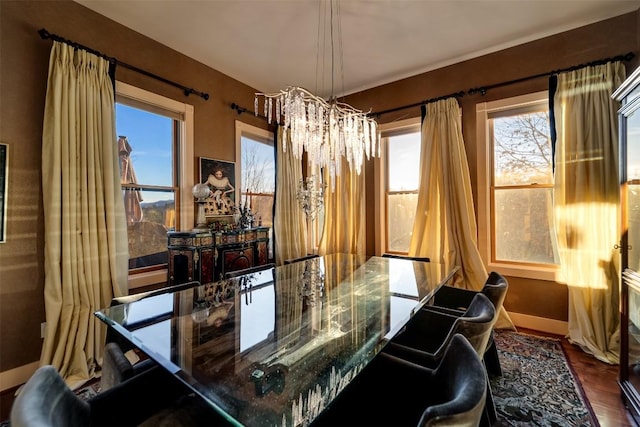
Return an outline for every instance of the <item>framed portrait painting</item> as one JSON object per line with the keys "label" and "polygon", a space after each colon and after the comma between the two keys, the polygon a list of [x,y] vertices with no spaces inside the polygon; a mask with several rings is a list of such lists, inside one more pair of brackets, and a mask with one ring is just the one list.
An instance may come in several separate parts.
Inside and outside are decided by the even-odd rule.
{"label": "framed portrait painting", "polygon": [[211,197],[207,199],[205,206],[205,216],[233,215],[235,210],[236,202],[235,175],[235,163],[202,157],[200,157],[200,182],[208,184],[212,192]]}

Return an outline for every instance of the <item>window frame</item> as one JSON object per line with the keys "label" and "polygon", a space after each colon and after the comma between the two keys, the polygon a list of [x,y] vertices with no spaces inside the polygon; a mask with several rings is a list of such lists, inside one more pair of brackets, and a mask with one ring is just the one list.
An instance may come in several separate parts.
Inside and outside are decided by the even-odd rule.
{"label": "window frame", "polygon": [[[182,125],[176,130],[179,134],[179,145],[174,158],[174,163],[178,173],[177,178],[176,202],[180,203],[176,213],[176,230],[193,228],[188,225],[194,223],[194,201],[191,190],[194,184],[194,105],[183,103],[116,80],[116,96],[121,96],[143,104],[176,114],[181,117]],[[129,271],[128,280],[128,288],[132,289],[167,282],[167,267],[149,271],[137,272]]]}
{"label": "window frame", "polygon": [[481,257],[487,269],[509,276],[549,281],[555,281],[559,266],[527,263],[523,262],[500,262],[494,260],[495,246],[492,205],[493,165],[493,146],[490,129],[490,115],[500,112],[521,109],[537,104],[544,100],[548,100],[549,94],[547,90],[533,93],[476,104],[477,173],[478,203],[477,211],[478,247]]}
{"label": "window frame", "polygon": [[[375,241],[375,251],[378,256],[388,251],[388,235],[387,231],[388,215],[388,181],[388,138],[391,136],[410,133],[421,132],[422,121],[420,116],[416,117],[378,125],[381,136],[381,142],[380,157],[374,157],[374,185],[376,190],[374,196],[375,211],[374,216],[375,227],[377,231]],[[407,193],[406,190],[401,193]]]}
{"label": "window frame", "polygon": [[[242,179],[242,137],[264,142],[270,145],[274,148],[274,166],[276,161],[275,156],[275,135],[271,131],[248,124],[239,120],[235,120],[235,146],[236,150],[235,154],[236,172],[236,187],[238,206],[242,199],[242,190],[243,186]],[[270,258],[275,259],[273,232],[273,226],[271,226],[269,232],[269,250]],[[275,193],[277,190],[277,176],[274,176],[274,185],[273,204],[275,204]]]}

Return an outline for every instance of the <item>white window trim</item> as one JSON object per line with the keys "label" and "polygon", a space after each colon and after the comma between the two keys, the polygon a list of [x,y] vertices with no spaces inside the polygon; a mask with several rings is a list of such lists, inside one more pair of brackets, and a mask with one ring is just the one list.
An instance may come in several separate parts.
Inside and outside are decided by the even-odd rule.
{"label": "white window trim", "polygon": [[483,103],[476,104],[476,125],[477,159],[478,215],[478,248],[486,268],[491,271],[495,271],[508,276],[550,281],[556,281],[557,267],[550,267],[519,265],[491,262],[491,223],[490,204],[491,190],[489,173],[492,167],[490,156],[491,151],[490,142],[490,137],[487,124],[489,113],[513,109],[515,107],[538,103],[543,99],[548,98],[548,91],[540,92]]}
{"label": "white window trim", "polygon": [[[178,178],[180,183],[178,196],[180,203],[180,220],[182,229],[190,229],[189,224],[194,224],[194,201],[191,190],[194,184],[194,109],[193,105],[183,103],[136,87],[116,80],[116,93],[141,102],[159,107],[177,113],[183,117],[184,124],[181,128],[180,143],[178,158],[180,162],[180,174]],[[167,281],[167,268],[144,273],[130,274],[128,282],[129,289],[161,283]]]}
{"label": "white window trim", "polygon": [[404,131],[409,132],[420,131],[421,125],[421,117],[406,119],[378,125],[379,132],[382,136],[381,143],[380,157],[374,157],[374,203],[375,207],[374,212],[374,221],[377,232],[375,242],[375,254],[381,256],[387,240],[386,231],[386,188],[387,174],[386,167],[387,159],[386,134]]}

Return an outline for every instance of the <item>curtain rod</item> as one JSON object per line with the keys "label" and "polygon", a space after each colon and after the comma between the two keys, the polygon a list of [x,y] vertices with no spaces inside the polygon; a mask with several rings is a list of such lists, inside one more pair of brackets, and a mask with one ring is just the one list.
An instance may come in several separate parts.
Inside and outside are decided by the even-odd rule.
{"label": "curtain rod", "polygon": [[[499,87],[513,84],[521,82],[564,72],[572,71],[589,66],[601,65],[609,62],[620,61],[629,61],[635,57],[634,53],[630,52],[626,54],[594,61],[591,62],[553,71],[530,76],[491,85],[478,87],[469,89],[466,93],[472,95],[478,93],[485,95],[487,90]],[[460,92],[443,96],[412,104],[402,106],[387,110],[371,113],[376,116],[419,106],[451,97],[453,96],[460,97],[466,92]]]}
{"label": "curtain rod", "polygon": [[538,78],[551,76],[560,73],[573,71],[590,66],[602,65],[610,62],[621,61],[629,61],[634,58],[635,54],[631,52],[626,54],[594,61],[548,72],[521,78],[491,85],[478,87],[469,89],[467,93],[471,95],[478,93],[485,95],[487,90],[496,88]]}
{"label": "curtain rod", "polygon": [[267,117],[263,115],[257,114],[253,111],[246,108],[242,107],[235,103],[231,103],[231,109],[236,110],[239,116],[243,113],[249,113],[258,117],[264,120],[268,120],[268,118]]}
{"label": "curtain rod", "polygon": [[419,102],[408,105],[397,107],[391,109],[370,113],[374,116],[379,116],[385,114],[423,105],[439,101],[445,99],[453,97],[463,97],[466,93],[462,91],[451,93],[451,94],[429,99]]}
{"label": "curtain rod", "polygon": [[[589,66],[602,65],[610,62],[619,61],[629,61],[635,57],[634,53],[630,52],[626,54],[594,61],[587,63],[553,71],[530,76],[491,85],[478,87],[469,89],[466,93],[472,95],[478,93],[485,95],[487,90],[499,87],[513,84],[542,77],[549,76],[560,73],[572,71]],[[426,100],[377,112],[369,113],[373,116],[377,117],[381,115],[416,107],[435,102],[452,97],[463,97],[465,94],[464,90],[457,92]],[[253,112],[234,103],[230,106],[240,114],[247,112]],[[259,118],[268,119],[264,116],[258,115]]]}
{"label": "curtain rod", "polygon": [[77,49],[81,49],[98,56],[118,66],[125,68],[175,87],[180,88],[186,96],[193,94],[199,96],[205,100],[209,100],[209,95],[210,94],[198,91],[154,74],[118,60],[114,57],[110,57],[100,52],[54,34],[49,33],[46,29],[40,29],[38,32],[42,39],[50,39],[67,44]]}

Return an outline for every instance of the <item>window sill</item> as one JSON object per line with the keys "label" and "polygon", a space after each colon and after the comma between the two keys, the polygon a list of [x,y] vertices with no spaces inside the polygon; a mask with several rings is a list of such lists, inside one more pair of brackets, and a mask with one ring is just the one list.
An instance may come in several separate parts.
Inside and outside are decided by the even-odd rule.
{"label": "window sill", "polygon": [[487,269],[490,271],[496,271],[504,276],[517,277],[545,281],[556,282],[556,279],[558,271],[558,267],[542,267],[497,263],[489,263]]}
{"label": "window sill", "polygon": [[142,287],[153,285],[160,283],[167,283],[167,269],[162,269],[160,270],[156,270],[143,273],[133,274],[129,275],[128,280],[128,286],[129,290]]}

